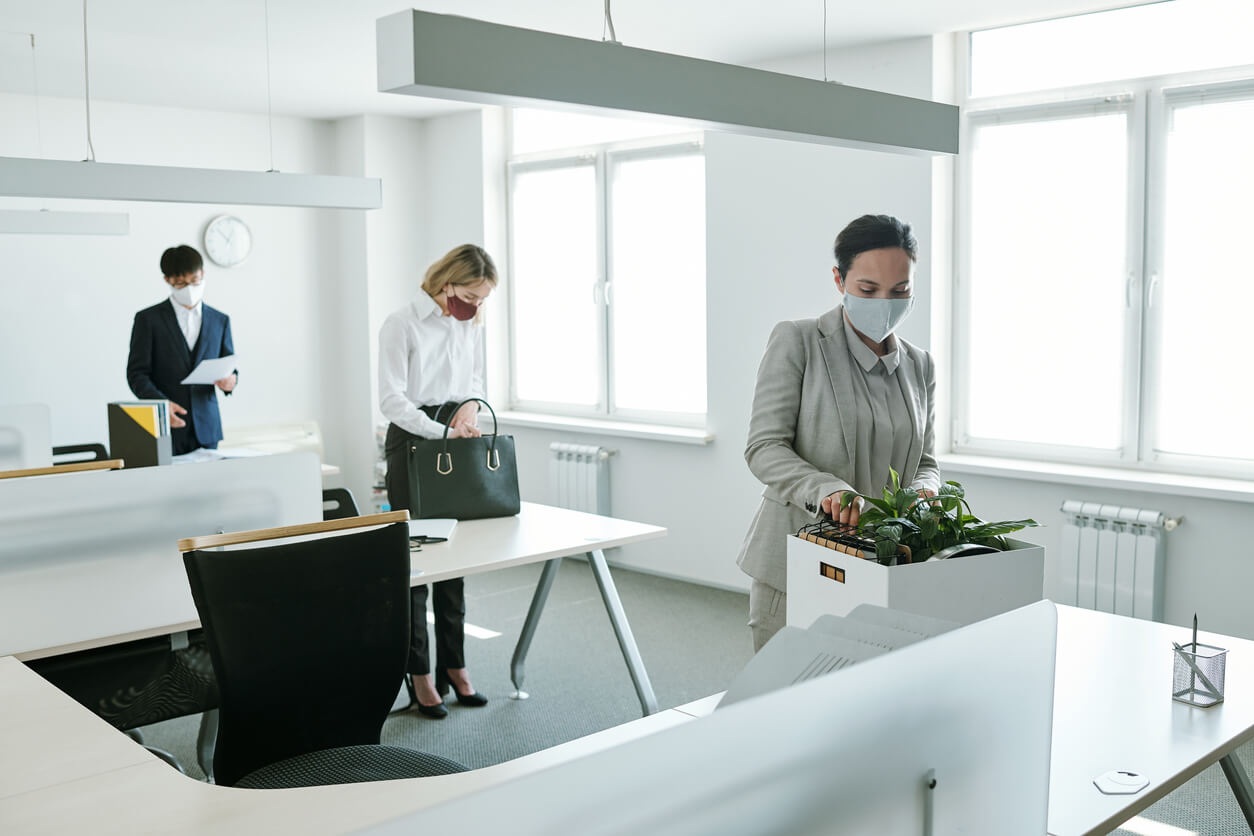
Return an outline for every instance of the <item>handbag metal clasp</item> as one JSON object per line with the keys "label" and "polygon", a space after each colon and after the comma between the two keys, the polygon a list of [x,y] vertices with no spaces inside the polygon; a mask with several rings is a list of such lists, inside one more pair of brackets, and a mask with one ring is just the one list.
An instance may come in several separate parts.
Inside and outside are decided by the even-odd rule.
{"label": "handbag metal clasp", "polygon": [[487,451],[487,467],[489,471],[495,471],[499,469],[500,463],[499,451],[494,448]]}
{"label": "handbag metal clasp", "polygon": [[[446,452],[437,453],[437,472],[442,475],[447,475],[451,473],[453,468],[451,454]],[[447,458],[447,470],[443,468],[442,463]]]}

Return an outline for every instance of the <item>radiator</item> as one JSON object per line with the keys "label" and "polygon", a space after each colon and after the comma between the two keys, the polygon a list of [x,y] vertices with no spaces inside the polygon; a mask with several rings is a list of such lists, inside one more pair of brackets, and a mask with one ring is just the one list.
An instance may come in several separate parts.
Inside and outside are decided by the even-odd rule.
{"label": "radiator", "polygon": [[1061,508],[1065,518],[1058,558],[1059,588],[1057,602],[1160,622],[1163,612],[1166,547],[1164,533],[1175,528],[1179,521],[1157,511],[1066,499]]}
{"label": "radiator", "polygon": [[552,504],[565,508],[608,516],[610,512],[609,458],[615,451],[596,446],[554,442],[550,444],[550,495]]}

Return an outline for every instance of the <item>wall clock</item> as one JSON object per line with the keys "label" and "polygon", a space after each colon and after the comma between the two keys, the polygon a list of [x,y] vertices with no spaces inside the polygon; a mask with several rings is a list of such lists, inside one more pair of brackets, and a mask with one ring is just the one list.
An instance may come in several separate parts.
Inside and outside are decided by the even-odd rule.
{"label": "wall clock", "polygon": [[223,267],[231,267],[240,263],[249,255],[252,244],[251,231],[245,222],[233,215],[221,215],[211,220],[205,230],[203,239],[206,255],[216,264]]}

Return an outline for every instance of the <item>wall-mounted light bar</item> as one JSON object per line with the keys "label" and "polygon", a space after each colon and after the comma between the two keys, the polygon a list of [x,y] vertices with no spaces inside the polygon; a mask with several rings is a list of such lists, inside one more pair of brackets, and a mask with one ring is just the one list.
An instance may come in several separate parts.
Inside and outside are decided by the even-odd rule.
{"label": "wall-mounted light bar", "polygon": [[555,106],[660,115],[686,120],[699,127],[777,138],[907,153],[958,153],[958,108],[950,105],[756,69],[502,25],[462,17],[409,10],[376,20],[378,84],[380,91],[488,104]]}
{"label": "wall-mounted light bar", "polygon": [[127,235],[129,231],[129,215],[125,213],[109,212],[86,212],[51,210],[0,210],[0,233],[23,234],[113,235]]}
{"label": "wall-mounted light bar", "polygon": [[317,208],[372,209],[381,207],[381,181],[377,178],[210,169],[0,157],[0,196],[70,198],[187,203],[288,206]]}

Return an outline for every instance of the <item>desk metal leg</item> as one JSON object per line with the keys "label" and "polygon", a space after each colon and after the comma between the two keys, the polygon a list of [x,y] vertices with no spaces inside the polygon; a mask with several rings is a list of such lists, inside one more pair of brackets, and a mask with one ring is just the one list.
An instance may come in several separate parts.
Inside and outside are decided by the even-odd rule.
{"label": "desk metal leg", "polygon": [[1244,769],[1234,750],[1220,759],[1220,764],[1229,783],[1239,806],[1252,833],[1254,833],[1254,795],[1249,778]]}
{"label": "desk metal leg", "polygon": [[563,558],[555,558],[546,562],[536,588],[511,661],[511,679],[515,687],[515,692],[511,695],[512,699],[527,699],[529,695],[521,689],[525,676],[525,660],[540,617]]}
{"label": "desk metal leg", "polygon": [[198,762],[208,781],[213,783],[213,763],[218,725],[219,709],[211,709],[202,713],[197,742],[197,754]]}
{"label": "desk metal leg", "polygon": [[657,701],[645,669],[602,550],[589,551],[589,560],[630,674],[645,716],[658,712]]}

